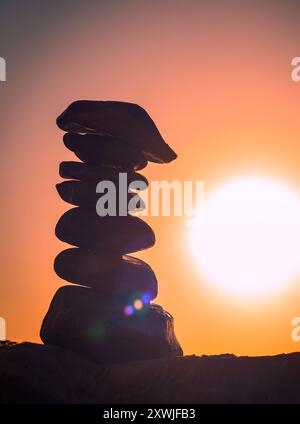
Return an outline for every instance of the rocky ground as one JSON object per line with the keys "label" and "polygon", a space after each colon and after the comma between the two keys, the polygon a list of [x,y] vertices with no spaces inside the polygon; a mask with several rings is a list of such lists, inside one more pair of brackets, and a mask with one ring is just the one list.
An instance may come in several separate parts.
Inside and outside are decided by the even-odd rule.
{"label": "rocky ground", "polygon": [[300,403],[300,353],[295,353],[264,357],[237,357],[233,355],[205,356],[190,356],[166,358],[112,365],[101,365],[84,358],[75,353],[56,346],[24,343],[0,349],[0,403],[90,403],[94,404],[113,403],[240,403]]}

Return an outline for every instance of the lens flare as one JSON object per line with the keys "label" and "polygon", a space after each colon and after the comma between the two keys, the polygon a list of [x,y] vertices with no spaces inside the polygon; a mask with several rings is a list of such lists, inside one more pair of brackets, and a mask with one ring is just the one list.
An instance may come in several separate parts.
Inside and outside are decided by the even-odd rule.
{"label": "lens flare", "polygon": [[102,321],[100,320],[93,323],[90,327],[88,333],[89,339],[93,341],[99,341],[104,339],[106,331],[106,327],[104,321]]}
{"label": "lens flare", "polygon": [[143,307],[143,303],[141,299],[137,299],[135,300],[133,305],[136,310],[141,310]]}
{"label": "lens flare", "polygon": [[144,304],[150,304],[151,299],[149,294],[147,293],[146,293],[142,295],[141,299]]}
{"label": "lens flare", "polygon": [[134,309],[133,306],[129,305],[127,305],[124,309],[124,313],[126,316],[130,316],[134,313]]}

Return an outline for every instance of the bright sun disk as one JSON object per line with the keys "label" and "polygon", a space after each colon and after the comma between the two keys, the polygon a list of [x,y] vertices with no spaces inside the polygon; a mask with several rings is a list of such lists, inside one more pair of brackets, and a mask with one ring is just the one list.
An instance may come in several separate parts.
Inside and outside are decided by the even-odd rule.
{"label": "bright sun disk", "polygon": [[215,287],[227,295],[255,299],[263,297],[269,297],[287,288],[300,273],[300,197],[288,187],[277,182],[255,177],[250,177],[227,183],[208,196],[201,211],[196,219],[197,227],[190,230],[190,240],[196,260],[204,277]]}

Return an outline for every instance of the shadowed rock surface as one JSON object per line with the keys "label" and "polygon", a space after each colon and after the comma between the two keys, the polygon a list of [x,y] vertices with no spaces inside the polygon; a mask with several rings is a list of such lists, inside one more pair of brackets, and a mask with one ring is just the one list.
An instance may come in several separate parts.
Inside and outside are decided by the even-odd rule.
{"label": "shadowed rock surface", "polygon": [[86,357],[101,363],[115,363],[169,356],[182,355],[182,350],[178,343],[174,332],[173,317],[158,305],[152,304],[145,305],[138,313],[128,316],[124,313],[124,303],[120,302],[115,298],[102,296],[95,290],[90,288],[70,286],[64,286],[57,291],[52,301],[41,328],[41,339],[46,344],[53,344],[80,353]]}
{"label": "shadowed rock surface", "polygon": [[167,163],[175,159],[177,155],[163,139],[153,121],[145,110],[138,105],[126,102],[110,101],[99,101],[79,100],[71,104],[57,119],[57,125],[63,130],[67,132],[84,133],[92,133],[111,136],[130,146],[134,146],[143,152],[146,159],[160,163]]}
{"label": "shadowed rock surface", "polygon": [[152,247],[155,243],[155,236],[151,228],[143,221],[137,217],[129,216],[113,216],[99,217],[95,210],[87,210],[79,208],[73,208],[65,213],[58,222],[55,231],[57,237],[61,240],[72,245],[88,249],[102,249],[110,250],[124,254],[130,253]]}
{"label": "shadowed rock surface", "polygon": [[88,164],[101,166],[105,165],[119,168],[122,170],[137,170],[145,168],[147,164],[147,161],[141,151],[136,150],[135,148],[120,142],[110,137],[101,136],[92,134],[86,134],[84,135],[80,134],[68,133],[64,135],[64,145],[70,150],[74,152],[79,159]]}
{"label": "shadowed rock surface", "polygon": [[[61,162],[59,169],[59,173],[62,178],[68,178],[78,180],[98,182],[104,180],[119,181],[119,174],[120,170],[112,167],[90,165],[85,163],[70,161]],[[147,178],[142,175],[138,173],[134,172],[127,172],[127,177],[128,183],[130,183],[137,180],[142,181],[148,186]]]}
{"label": "shadowed rock surface", "polygon": [[157,295],[157,281],[154,273],[150,266],[142,260],[126,255],[122,256],[115,254],[110,254],[106,251],[93,251],[77,248],[63,250],[55,259],[54,268],[59,277],[69,282],[91,287],[96,289],[105,294],[113,294],[127,301],[135,293],[147,293],[152,301]]}
{"label": "shadowed rock surface", "polygon": [[[95,209],[95,206],[99,198],[103,196],[103,194],[96,193],[96,189],[97,183],[89,181],[65,181],[61,183],[56,185],[57,190],[61,198],[65,201],[73,205],[85,208]],[[124,194],[124,199],[121,200],[128,205],[128,210],[136,212],[137,210],[141,210],[145,209],[145,205],[141,198],[135,193],[131,192]],[[117,199],[116,206],[116,213],[118,213],[120,205],[119,198],[119,188],[117,184],[115,184],[116,188]],[[139,208],[135,207],[138,201]],[[134,201],[130,202],[135,197]],[[131,203],[133,203],[133,205],[131,208]]]}
{"label": "shadowed rock surface", "polygon": [[55,346],[47,346],[27,343],[0,349],[0,403],[89,403],[93,404],[112,403],[163,403],[167,404],[188,403],[255,403],[260,404],[271,403],[300,403],[300,353],[262,357],[236,357],[232,355],[208,356],[190,356],[171,358],[165,358],[114,365],[100,365],[83,358],[74,353]]}

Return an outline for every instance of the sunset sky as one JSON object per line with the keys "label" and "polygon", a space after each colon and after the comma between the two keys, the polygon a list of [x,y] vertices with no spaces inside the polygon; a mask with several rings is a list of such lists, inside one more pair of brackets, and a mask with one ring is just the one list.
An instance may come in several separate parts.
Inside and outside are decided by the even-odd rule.
{"label": "sunset sky", "polygon": [[[0,56],[7,60],[7,82],[0,82],[1,142],[1,256],[0,314],[7,322],[7,336],[10,340],[38,342],[40,325],[55,292],[64,282],[53,272],[53,259],[66,245],[55,238],[54,228],[61,214],[71,206],[59,199],[54,186],[59,181],[58,166],[61,161],[75,158],[62,144],[62,132],[55,126],[55,118],[75,99],[121,100],[140,104],[149,112],[167,142],[178,153],[178,159],[168,165],[151,164],[142,172],[151,180],[204,180],[207,195],[226,182],[251,174],[283,183],[300,195],[300,83],[291,80],[291,59],[300,55],[300,7],[297,1],[154,1],[99,1],[55,0],[50,2],[6,0],[0,4]],[[147,217],[147,221],[155,231],[157,240],[155,247],[137,255],[151,265],[157,276],[159,284],[159,297],[155,300],[174,316],[176,334],[186,354],[206,354],[233,353],[240,355],[266,355],[299,350],[300,344],[291,340],[291,319],[300,315],[300,278],[279,296],[253,303],[222,296],[200,273],[190,246],[184,217]]]}

